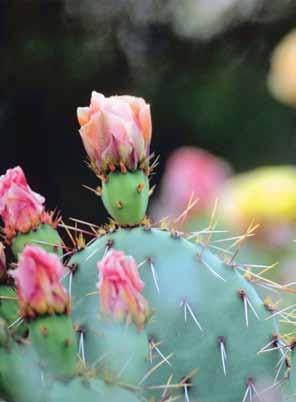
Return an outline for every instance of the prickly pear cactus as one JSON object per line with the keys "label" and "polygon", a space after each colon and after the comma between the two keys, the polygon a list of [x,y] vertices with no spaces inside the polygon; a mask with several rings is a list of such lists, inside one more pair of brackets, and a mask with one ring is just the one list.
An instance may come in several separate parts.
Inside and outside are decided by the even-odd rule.
{"label": "prickly pear cactus", "polygon": [[[129,402],[139,401],[160,402],[179,400],[195,402],[286,402],[296,400],[294,338],[279,333],[278,320],[284,318],[292,319],[292,306],[283,310],[257,296],[256,287],[283,289],[279,285],[271,284],[242,265],[234,263],[241,242],[247,235],[233,239],[234,253],[220,258],[215,255],[211,237],[215,231],[211,222],[206,230],[189,234],[178,232],[178,219],[170,225],[163,221],[161,225],[152,224],[146,215],[149,196],[150,175],[155,166],[150,161],[151,120],[149,107],[143,99],[126,96],[108,98],[93,92],[90,107],[77,109],[81,135],[92,168],[101,181],[101,188],[96,190],[113,219],[109,225],[100,226],[83,222],[89,229],[72,228],[63,224],[73,244],[72,250],[63,242],[57,232],[60,221],[44,210],[44,198],[30,189],[20,168],[11,169],[0,180],[0,213],[3,219],[7,245],[11,246],[17,260],[8,271],[3,247],[0,248],[0,396],[8,402],[96,401]],[[83,233],[93,234],[91,239],[84,238]]]}

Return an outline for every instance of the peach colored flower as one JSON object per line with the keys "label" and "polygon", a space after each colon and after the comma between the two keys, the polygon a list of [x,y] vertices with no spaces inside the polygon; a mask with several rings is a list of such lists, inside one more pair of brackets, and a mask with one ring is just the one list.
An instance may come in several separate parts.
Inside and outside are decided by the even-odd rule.
{"label": "peach colored flower", "polygon": [[18,299],[22,316],[28,318],[33,318],[37,315],[52,314],[62,314],[68,312],[70,304],[68,295],[60,282],[61,278],[64,274],[64,268],[58,256],[47,252],[40,247],[27,245],[20,256],[17,269],[9,273],[15,279],[17,290]]}
{"label": "peach colored flower", "polygon": [[2,218],[5,226],[4,230],[8,240],[15,236],[17,232],[25,233],[38,226],[41,222],[46,223],[50,223],[51,219],[50,215],[44,211],[44,205],[45,199],[40,195],[32,191],[27,182],[24,173],[20,167],[15,167],[15,168],[7,170],[6,174],[0,177],[0,215]]}
{"label": "peach colored flower", "polygon": [[296,106],[296,29],[294,29],[284,37],[276,47],[273,52],[271,60],[271,65],[268,77],[268,86],[271,92],[276,99],[295,108]]}
{"label": "peach colored flower", "polygon": [[192,147],[183,147],[176,150],[169,158],[167,162],[162,182],[160,199],[157,205],[154,206],[154,210],[155,218],[160,218],[168,215],[177,216],[185,210],[191,197],[198,200],[195,206],[191,212],[195,214],[203,213],[212,209],[215,201],[224,184],[226,179],[230,174],[231,170],[228,164],[221,159],[201,149]]}
{"label": "peach colored flower", "polygon": [[93,90],[89,107],[78,107],[77,112],[78,120],[81,126],[80,133],[83,143],[92,165],[98,174],[106,174],[110,168],[117,166],[126,168],[130,170],[134,170],[138,168],[140,164],[147,165],[151,138],[152,125],[149,105],[145,103],[144,99],[131,96],[112,96],[108,98],[101,94],[94,91]]}
{"label": "peach colored flower", "polygon": [[122,251],[110,250],[106,256],[98,263],[99,277],[98,287],[100,296],[101,308],[102,312],[106,315],[110,315],[116,319],[120,320],[125,319],[132,319],[140,330],[147,319],[149,311],[148,304],[142,293],[144,285],[139,275],[135,260],[130,256],[126,256]]}

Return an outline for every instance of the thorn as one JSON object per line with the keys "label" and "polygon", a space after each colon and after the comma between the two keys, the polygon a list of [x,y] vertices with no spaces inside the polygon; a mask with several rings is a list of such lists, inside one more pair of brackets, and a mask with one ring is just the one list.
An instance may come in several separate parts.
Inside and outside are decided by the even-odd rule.
{"label": "thorn", "polygon": [[94,237],[96,235],[92,232],[90,232],[86,230],[79,228],[78,228],[74,226],[67,225],[61,221],[61,224],[60,222],[59,227],[65,228],[67,232],[72,241],[74,246],[76,246],[76,243],[70,232],[70,230],[73,230],[75,232],[80,232],[80,233]]}
{"label": "thorn", "polygon": [[32,240],[32,243],[40,244],[42,245],[46,245],[56,248],[60,248],[68,250],[68,249],[65,245],[54,243],[49,242],[40,240],[35,239],[37,240]]}
{"label": "thorn", "polygon": [[274,384],[278,382],[278,378],[285,363],[287,364],[288,352],[289,354],[290,350],[288,347],[288,349],[281,357],[275,367],[276,368],[277,368],[276,374],[274,380]]}
{"label": "thorn", "polygon": [[265,318],[265,320],[269,320],[269,319],[273,318],[278,315],[282,316],[282,313],[285,312],[290,309],[295,307],[296,305],[296,304],[294,304],[292,305],[287,307],[282,309],[282,310],[276,312],[268,317]]}
{"label": "thorn", "polygon": [[144,260],[137,265],[137,267],[138,269],[142,267],[142,266],[146,264],[147,260],[146,258],[145,260]]}
{"label": "thorn", "polygon": [[159,282],[159,279],[157,273],[150,257],[149,258],[148,256],[147,261],[150,267],[153,279],[157,292],[160,294],[160,290],[158,280]]}
{"label": "thorn", "polygon": [[165,360],[162,360],[149,370],[143,377],[138,384],[139,385],[140,385],[148,378],[160,367],[175,354],[173,353],[172,353],[165,357]]}
{"label": "thorn", "polygon": [[103,249],[104,245],[100,247],[91,252],[87,257],[86,260],[87,261],[92,258],[95,254],[99,252]]}
{"label": "thorn", "polygon": [[168,392],[168,389],[171,383],[173,377],[172,373],[169,377],[164,389],[164,390],[161,396],[161,401],[165,401],[168,395],[167,396]]}
{"label": "thorn", "polygon": [[181,225],[187,217],[191,210],[194,208],[198,201],[198,199],[194,199],[194,194],[193,191],[189,199],[186,207],[184,211],[175,219],[174,224],[175,225],[180,222],[181,222]]}
{"label": "thorn", "polygon": [[97,225],[86,221],[71,217],[70,216],[69,220],[82,224],[88,226],[92,229],[94,228],[98,229],[100,226]]}
{"label": "thorn", "polygon": [[156,186],[157,185],[153,185],[149,191],[148,194],[149,198],[150,197],[152,196],[155,190]]}
{"label": "thorn", "polygon": [[246,269],[241,266],[237,266],[237,269],[245,273],[244,274],[244,275],[248,281],[253,281],[251,282],[255,284],[262,287],[271,288],[268,290],[275,291],[281,291],[295,294],[296,290],[294,289],[287,288],[279,284],[252,272],[251,271]]}
{"label": "thorn", "polygon": [[64,225],[64,228],[70,240],[71,241],[74,248],[77,248],[77,245],[67,225],[64,224],[63,220],[61,220],[61,222],[59,226]]}
{"label": "thorn", "polygon": [[70,271],[69,280],[69,284],[68,291],[70,298],[72,295],[72,286],[73,272]]}
{"label": "thorn", "polygon": [[278,341],[279,343],[279,338],[278,334],[273,334],[271,340],[257,352],[258,355],[262,353],[263,353],[269,349],[272,345],[276,347],[272,350],[276,350],[277,349]]}
{"label": "thorn", "polygon": [[287,379],[288,378],[282,378],[284,379],[280,380],[276,383],[275,383],[272,385],[266,388],[262,391],[261,390],[260,395],[262,395],[267,392],[278,389]]}
{"label": "thorn", "polygon": [[218,233],[228,233],[228,231],[226,230],[210,230],[207,228],[204,229],[196,232],[191,232],[187,238],[187,240],[189,240],[195,237],[197,237],[201,235],[215,234]]}
{"label": "thorn", "polygon": [[184,388],[185,400],[186,402],[190,402],[188,391],[188,385],[186,384],[184,384]]}
{"label": "thorn", "polygon": [[216,278],[218,278],[223,281],[226,282],[226,280],[211,267],[204,259],[203,260],[199,254],[198,257],[200,261]]}
{"label": "thorn", "polygon": [[223,336],[219,336],[218,338],[218,342],[220,350],[221,359],[223,371],[225,376],[226,376],[226,366],[227,356],[225,346],[225,338]]}
{"label": "thorn", "polygon": [[99,185],[96,189],[94,189],[86,185],[82,185],[82,187],[92,192],[98,196],[100,197],[102,194],[102,189]]}
{"label": "thorn", "polygon": [[247,328],[249,325],[248,312],[248,308],[249,306],[251,310],[257,319],[260,320],[260,319],[254,307],[251,303],[246,293],[243,289],[240,289],[238,292],[239,296],[243,302],[244,306],[245,318]]}
{"label": "thorn", "polygon": [[153,357],[152,355],[153,349],[155,350],[162,359],[163,360],[171,367],[173,366],[171,364],[162,353],[158,347],[154,342],[152,338],[149,341],[149,351],[151,354],[150,362],[152,362]]}
{"label": "thorn", "polygon": [[119,378],[121,377],[124,372],[131,363],[134,357],[134,355],[135,354],[131,355],[129,359],[125,362],[123,366],[118,373],[116,377]]}
{"label": "thorn", "polygon": [[187,321],[187,309],[188,311],[196,325],[197,325],[201,332],[203,332],[203,329],[197,318],[192,309],[186,298],[181,301],[180,306],[184,308],[184,319],[186,323]]}
{"label": "thorn", "polygon": [[108,357],[111,353],[112,352],[106,352],[91,364],[91,367],[94,368],[97,366]]}
{"label": "thorn", "polygon": [[242,402],[247,402],[247,397],[249,402],[253,402],[253,396],[257,396],[260,402],[260,398],[258,393],[254,385],[252,377],[251,379],[250,377],[247,381],[245,394],[244,395]]}
{"label": "thorn", "polygon": [[25,320],[21,317],[19,317],[9,325],[8,328],[9,329],[15,326],[16,328],[21,325],[24,321]]}
{"label": "thorn", "polygon": [[79,349],[78,353],[80,356],[85,366],[86,364],[85,354],[84,341],[84,331],[81,329],[79,330],[80,334],[79,345]]}

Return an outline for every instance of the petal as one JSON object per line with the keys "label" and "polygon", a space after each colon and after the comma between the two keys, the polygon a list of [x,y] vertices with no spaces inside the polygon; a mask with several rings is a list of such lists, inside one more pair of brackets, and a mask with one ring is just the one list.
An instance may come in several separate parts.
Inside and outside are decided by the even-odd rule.
{"label": "petal", "polygon": [[133,119],[133,112],[129,104],[123,101],[121,96],[114,96],[107,99],[103,107],[104,113],[108,114],[110,113],[120,118],[124,121],[132,121]]}
{"label": "petal", "polygon": [[102,117],[102,113],[98,112],[93,115],[90,120],[86,125],[82,126],[80,130],[80,134],[82,138],[84,146],[88,155],[91,160],[95,160],[100,159],[100,156],[106,146],[107,142],[107,134],[104,128],[104,123]]}
{"label": "petal", "polygon": [[151,138],[152,134],[152,123],[151,118],[150,107],[149,105],[145,105],[140,111],[139,116],[140,125],[143,133],[146,146],[146,147],[150,145]]}
{"label": "petal", "polygon": [[86,124],[87,124],[90,118],[90,108],[88,107],[78,107],[77,110],[77,115],[78,121],[81,127],[82,126]]}
{"label": "petal", "polygon": [[95,91],[93,91],[91,96],[90,109],[90,113],[92,114],[97,113],[97,112],[102,110],[107,99],[106,99],[104,95]]}
{"label": "petal", "polygon": [[126,129],[126,125],[123,120],[113,114],[109,113],[104,113],[105,128],[112,136],[114,140],[114,147],[116,150],[119,157],[122,162],[128,162],[128,158],[132,151],[132,144],[129,137]]}

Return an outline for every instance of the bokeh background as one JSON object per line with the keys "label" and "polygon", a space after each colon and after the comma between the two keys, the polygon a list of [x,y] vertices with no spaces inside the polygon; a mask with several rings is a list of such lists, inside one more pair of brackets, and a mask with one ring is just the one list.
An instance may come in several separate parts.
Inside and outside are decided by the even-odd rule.
{"label": "bokeh background", "polygon": [[296,110],[273,98],[266,85],[272,50],[296,24],[296,2],[292,0],[109,0],[0,0],[0,118],[1,146],[0,173],[15,165],[21,165],[25,171],[32,188],[46,196],[48,207],[60,209],[65,216],[72,216],[95,222],[104,222],[105,215],[100,203],[94,195],[80,185],[97,186],[96,178],[84,163],[85,155],[78,132],[75,107],[88,105],[91,91],[96,90],[106,95],[126,93],[144,97],[151,105],[153,120],[153,151],[160,156],[158,174],[154,178],[154,183],[159,184],[167,158],[174,150],[183,145],[198,146],[228,161],[236,173],[262,165],[296,164]]}

